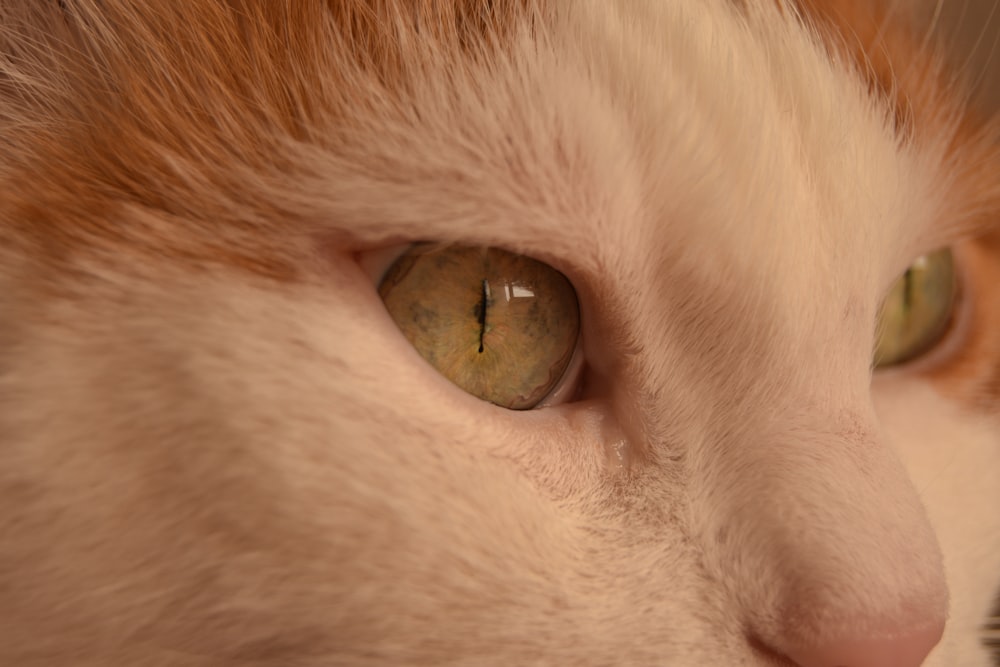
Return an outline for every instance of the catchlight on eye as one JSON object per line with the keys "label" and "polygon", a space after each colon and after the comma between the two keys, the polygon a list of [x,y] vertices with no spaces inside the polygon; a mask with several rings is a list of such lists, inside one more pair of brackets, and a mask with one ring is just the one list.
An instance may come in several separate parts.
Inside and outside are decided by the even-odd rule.
{"label": "catchlight on eye", "polygon": [[580,330],[579,308],[575,290],[563,274],[540,261],[496,248],[431,244],[416,244],[394,262],[377,288],[388,312],[413,347],[444,376],[467,392],[482,399],[509,409],[528,409],[537,405],[556,388],[569,366],[575,352]]}
{"label": "catchlight on eye", "polygon": [[951,321],[956,296],[957,282],[953,257],[950,249],[945,249],[920,257],[914,261],[893,285],[883,303],[878,317],[877,338],[874,354],[875,366],[882,368],[900,364],[913,360],[930,350],[945,334]]}

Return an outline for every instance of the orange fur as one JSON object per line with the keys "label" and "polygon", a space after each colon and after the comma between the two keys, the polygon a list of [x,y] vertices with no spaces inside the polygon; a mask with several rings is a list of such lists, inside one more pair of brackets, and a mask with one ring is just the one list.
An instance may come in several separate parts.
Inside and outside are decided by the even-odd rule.
{"label": "orange fur", "polygon": [[[1000,383],[1000,241],[1000,156],[997,121],[976,118],[944,62],[895,4],[854,0],[784,3],[712,0],[594,2],[382,0],[174,2],[12,0],[0,4],[0,457],[0,664],[46,667],[501,665],[772,665],[884,667],[882,648],[915,666],[951,618],[930,666],[980,667],[989,660],[977,635],[1000,568],[1000,519],[996,519]],[[510,413],[462,394],[421,361],[392,326],[357,255],[418,240],[501,246],[549,262],[572,280],[580,298],[586,368],[582,400],[530,413]],[[878,300],[908,261],[941,245],[956,245],[968,285],[964,344],[937,362],[870,377],[870,349]]]}

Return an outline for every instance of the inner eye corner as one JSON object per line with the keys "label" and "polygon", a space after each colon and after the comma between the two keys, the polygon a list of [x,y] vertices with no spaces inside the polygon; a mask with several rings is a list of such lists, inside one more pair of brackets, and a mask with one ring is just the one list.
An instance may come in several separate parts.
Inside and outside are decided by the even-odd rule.
{"label": "inner eye corner", "polygon": [[411,241],[395,241],[374,248],[364,249],[355,252],[356,261],[362,271],[374,285],[378,288],[388,272],[389,268],[404,254],[410,249],[419,243]]}
{"label": "inner eye corner", "polygon": [[554,407],[579,400],[583,397],[588,375],[588,365],[584,349],[583,333],[581,329],[577,334],[570,360],[561,377],[556,380],[552,390],[530,409],[541,409]]}
{"label": "inner eye corner", "polygon": [[[421,356],[444,377],[469,394],[505,409],[520,410],[547,407],[571,400],[576,393],[574,386],[582,372],[581,323],[577,291],[566,276],[550,265],[532,257],[491,246],[421,242],[384,252],[368,267],[384,305],[400,331]],[[385,266],[384,275],[376,277],[379,261]]]}

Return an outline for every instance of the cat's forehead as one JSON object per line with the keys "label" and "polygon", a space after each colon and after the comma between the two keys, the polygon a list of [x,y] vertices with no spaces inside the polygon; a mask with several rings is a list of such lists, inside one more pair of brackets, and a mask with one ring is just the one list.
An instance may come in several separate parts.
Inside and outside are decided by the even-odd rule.
{"label": "cat's forehead", "polygon": [[[474,24],[451,16],[440,42],[414,49],[403,58],[380,45],[415,44],[417,35],[441,37],[441,24],[417,12],[410,27],[378,21],[358,43],[379,45],[372,55],[380,85],[354,89],[363,103],[343,115],[342,156],[354,164],[334,166],[329,229],[363,246],[387,238],[493,243],[594,268],[605,262],[600,249],[642,247],[659,257],[672,255],[659,242],[697,252],[699,246],[779,262],[790,244],[820,263],[850,261],[872,269],[869,281],[889,281],[916,255],[947,243],[976,223],[974,212],[995,204],[996,187],[981,182],[982,162],[995,159],[941,76],[937,59],[889,3],[842,2],[762,3],[584,3],[569,9],[556,3],[502,3],[498,21]],[[355,61],[345,65],[355,79]]]}
{"label": "cat's forehead", "polygon": [[[981,166],[992,159],[947,94],[931,55],[887,18],[891,4],[846,0],[798,3],[704,2],[553,3],[506,0],[488,3],[335,2],[258,5],[243,13],[218,5],[141,11],[125,3],[46,8],[28,20],[49,22],[46,29],[19,30],[14,16],[5,39],[26,66],[4,78],[3,117],[16,120],[9,134],[10,162],[24,164],[0,201],[13,218],[36,221],[23,235],[31,250],[57,259],[96,249],[105,257],[127,252],[180,261],[215,262],[281,279],[295,279],[301,259],[317,233],[346,248],[420,239],[493,243],[594,268],[617,259],[600,254],[610,248],[659,250],[766,258],[776,239],[833,262],[856,247],[870,254],[883,281],[915,254],[949,238],[948,227],[970,224],[973,212],[996,207],[996,171]],[[52,44],[24,43],[19,34],[52,34]],[[49,73],[31,88],[32,71]]]}
{"label": "cat's forehead", "polygon": [[350,178],[337,194],[336,229],[369,243],[371,239],[416,237],[494,243],[592,266],[606,263],[601,250],[646,249],[655,258],[686,253],[747,256],[756,262],[780,261],[788,247],[800,247],[799,262],[850,261],[883,274],[865,277],[886,282],[918,253],[930,250],[962,216],[953,185],[961,176],[941,166],[956,156],[961,142],[957,113],[936,77],[933,58],[887,27],[873,3],[791,7],[682,2],[678,3],[589,3],[516,21],[503,46],[483,62],[470,57],[442,62],[430,54],[391,92],[399,97],[368,135],[359,131],[354,154],[378,179]]}

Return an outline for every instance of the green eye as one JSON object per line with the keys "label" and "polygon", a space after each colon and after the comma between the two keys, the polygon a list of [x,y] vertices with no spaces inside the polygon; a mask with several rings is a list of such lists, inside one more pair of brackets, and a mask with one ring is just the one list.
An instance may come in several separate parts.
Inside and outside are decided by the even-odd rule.
{"label": "green eye", "polygon": [[503,407],[520,410],[534,407],[556,387],[573,357],[580,328],[578,303],[574,289],[562,274],[540,261],[494,248],[421,244],[414,246],[392,265],[377,289],[390,315],[417,351],[443,375],[468,393]]}
{"label": "green eye", "polygon": [[906,362],[925,352],[940,340],[950,323],[956,288],[956,280],[952,255],[948,248],[918,258],[893,285],[882,305],[879,315],[874,359],[876,367],[886,367]]}

